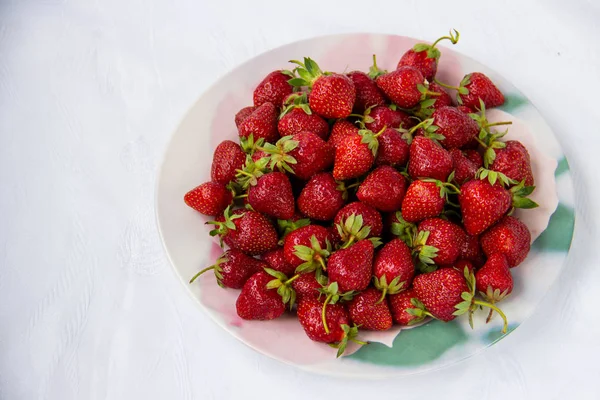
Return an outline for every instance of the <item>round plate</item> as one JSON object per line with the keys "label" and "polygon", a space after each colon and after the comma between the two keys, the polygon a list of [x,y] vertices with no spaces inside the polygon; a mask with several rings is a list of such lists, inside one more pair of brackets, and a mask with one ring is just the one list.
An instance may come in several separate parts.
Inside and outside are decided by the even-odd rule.
{"label": "round plate", "polygon": [[[404,329],[397,328],[383,333],[364,333],[370,345],[349,348],[345,357],[336,360],[334,348],[308,340],[295,316],[289,315],[269,322],[243,321],[236,315],[235,306],[238,291],[218,287],[213,274],[205,274],[191,286],[188,281],[199,269],[212,264],[222,251],[208,234],[207,219],[184,204],[183,197],[188,190],[210,179],[210,167],[214,148],[224,139],[238,139],[233,117],[239,109],[252,103],[253,88],[271,71],[290,67],[287,60],[309,56],[317,61],[323,70],[337,71],[368,70],[373,54],[377,54],[379,67],[393,69],[401,55],[419,41],[407,37],[373,34],[349,34],[320,37],[289,44],[255,57],[224,76],[199,98],[187,114],[170,141],[159,173],[156,196],[157,221],[164,245],[174,269],[182,284],[201,309],[227,331],[257,351],[284,362],[315,372],[336,375],[376,378],[413,373],[447,366],[471,356],[501,339],[499,318],[494,318],[490,324],[486,324],[484,310],[475,320],[475,329],[469,328],[466,317],[447,323],[432,321],[418,328]],[[478,71],[487,74],[505,94],[506,104],[488,112],[490,121],[513,120],[506,139],[519,139],[529,148],[537,189],[531,197],[541,205],[536,209],[517,212],[530,229],[534,240],[530,254],[524,263],[512,270],[515,282],[513,294],[501,303],[513,330],[532,314],[535,308],[557,277],[570,246],[574,223],[573,190],[568,164],[552,131],[532,104],[511,84],[489,68],[449,48],[443,48],[437,78],[456,86],[466,73]]]}

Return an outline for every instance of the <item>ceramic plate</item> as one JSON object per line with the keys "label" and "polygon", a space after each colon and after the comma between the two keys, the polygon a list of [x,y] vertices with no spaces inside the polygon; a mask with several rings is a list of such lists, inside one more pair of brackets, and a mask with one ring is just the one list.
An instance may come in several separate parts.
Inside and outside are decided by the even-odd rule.
{"label": "ceramic plate", "polygon": [[[339,71],[368,70],[373,54],[377,54],[379,67],[393,69],[401,55],[416,43],[416,39],[398,36],[373,34],[349,34],[320,37],[289,44],[258,56],[235,69],[216,82],[191,108],[172,137],[165,154],[157,182],[156,202],[157,220],[164,245],[174,269],[183,286],[200,308],[229,333],[258,351],[276,359],[317,373],[374,378],[409,374],[447,366],[470,357],[501,339],[499,317],[486,325],[482,315],[476,319],[475,329],[471,330],[465,317],[449,323],[432,321],[415,329],[396,329],[382,333],[367,333],[366,338],[372,342],[367,346],[350,348],[344,357],[336,360],[334,348],[308,340],[296,318],[289,316],[268,322],[244,321],[236,316],[235,305],[238,291],[217,287],[213,274],[205,274],[191,286],[187,281],[200,269],[211,264],[223,252],[208,234],[207,219],[184,204],[183,195],[190,189],[209,179],[213,149],[224,139],[238,139],[233,117],[240,108],[251,104],[253,88],[272,70],[290,68],[287,60],[309,56],[317,61],[323,70]],[[532,197],[541,206],[533,210],[518,211],[518,215],[529,226],[534,240],[530,254],[524,263],[512,270],[515,282],[513,294],[501,304],[510,321],[509,333],[529,317],[558,276],[570,246],[574,223],[573,190],[568,164],[552,131],[537,110],[513,85],[489,68],[449,48],[443,48],[437,78],[456,86],[466,73],[479,71],[488,75],[507,97],[503,107],[488,111],[489,121],[512,120],[507,139],[519,139],[530,151],[537,188]]]}

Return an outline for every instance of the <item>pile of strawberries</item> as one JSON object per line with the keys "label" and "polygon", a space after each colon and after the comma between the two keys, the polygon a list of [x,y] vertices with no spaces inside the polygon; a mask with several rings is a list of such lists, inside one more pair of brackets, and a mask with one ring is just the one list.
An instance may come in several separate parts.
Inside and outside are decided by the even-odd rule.
{"label": "pile of strawberries", "polygon": [[474,312],[485,307],[500,314],[507,328],[506,317],[496,304],[511,293],[513,285],[510,269],[519,265],[529,253],[531,236],[527,227],[510,213],[515,207],[530,208],[538,206],[526,197],[535,189],[528,151],[519,141],[501,141],[506,132],[495,129],[510,122],[490,123],[486,118],[485,109],[502,105],[505,97],[486,75],[476,72],[466,75],[457,88],[438,81],[435,77],[441,53],[436,45],[440,40],[459,41],[456,30],[432,44],[419,43],[402,55],[396,69],[389,72],[377,68],[375,56],[369,73],[354,71],[346,74],[323,72],[311,58],[293,62],[295,70],[271,72],[254,90],[254,105],[241,109],[235,116],[240,141],[223,140],[215,149],[210,180],[185,194],[185,203],[201,213],[215,217],[211,233],[230,248],[213,264],[192,278],[212,269],[220,286],[241,290],[236,305],[239,317],[250,320],[270,320],[294,311],[309,338],[338,347],[340,356],[350,340],[360,343],[357,330],[388,330],[394,324],[411,325],[430,317],[448,322],[465,313],[471,320]]}

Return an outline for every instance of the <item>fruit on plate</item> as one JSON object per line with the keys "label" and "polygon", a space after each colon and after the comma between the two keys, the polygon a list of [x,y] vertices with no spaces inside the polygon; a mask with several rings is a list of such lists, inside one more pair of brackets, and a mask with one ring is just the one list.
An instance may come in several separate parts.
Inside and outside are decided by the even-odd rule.
{"label": "fruit on plate", "polygon": [[209,180],[183,194],[186,205],[213,218],[211,233],[226,250],[213,264],[197,273],[190,282],[209,270],[214,272],[218,285],[231,290],[240,290],[235,307],[239,317],[249,320],[272,320],[286,314],[296,317],[309,339],[336,347],[340,357],[350,341],[363,345],[361,331],[386,331],[394,325],[413,326],[433,318],[446,322],[465,317],[473,327],[473,315],[488,308],[487,322],[498,313],[507,329],[507,318],[497,304],[513,293],[512,267],[525,268],[532,237],[526,224],[511,214],[513,209],[537,207],[529,197],[535,190],[532,163],[528,149],[516,138],[506,139],[509,130],[495,130],[512,122],[489,122],[485,109],[502,105],[505,97],[486,74],[471,72],[456,87],[436,80],[437,69],[445,64],[439,41],[458,42],[459,33],[455,31],[431,44],[419,43],[401,55],[396,69],[388,72],[378,67],[375,55],[369,71],[324,71],[311,57],[291,61],[294,69],[273,71],[256,86],[251,105],[240,109],[234,117],[239,141],[223,140],[214,151]]}

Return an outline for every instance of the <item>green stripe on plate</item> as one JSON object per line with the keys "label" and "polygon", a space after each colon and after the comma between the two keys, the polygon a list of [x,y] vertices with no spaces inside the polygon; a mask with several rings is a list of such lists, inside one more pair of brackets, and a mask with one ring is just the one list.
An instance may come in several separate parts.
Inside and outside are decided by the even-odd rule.
{"label": "green stripe on plate", "polygon": [[567,160],[564,156],[561,160],[559,160],[557,167],[555,171],[555,176],[557,177],[569,171],[570,168]]}
{"label": "green stripe on plate", "polygon": [[505,94],[505,101],[503,105],[497,108],[508,113],[513,114],[515,110],[530,103],[526,98],[519,94]]}
{"label": "green stripe on plate", "polygon": [[560,202],[557,209],[550,219],[548,227],[535,241],[532,246],[542,251],[567,252],[570,247],[573,234],[575,217],[574,210]]}

